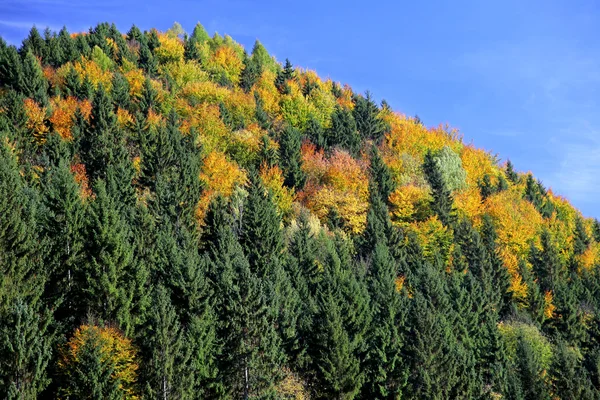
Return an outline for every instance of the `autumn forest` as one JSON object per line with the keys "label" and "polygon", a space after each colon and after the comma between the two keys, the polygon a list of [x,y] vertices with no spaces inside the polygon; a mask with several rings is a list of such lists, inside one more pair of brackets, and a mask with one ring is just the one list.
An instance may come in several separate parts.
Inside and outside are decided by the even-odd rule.
{"label": "autumn forest", "polygon": [[165,32],[132,28],[122,34],[114,24],[102,23],[82,33],[33,29],[18,47],[0,42],[0,399],[524,399],[600,399],[600,222],[583,215],[524,169],[463,141],[459,132],[448,125],[426,127],[419,118],[401,114],[391,105],[287,61],[276,61],[259,41],[246,50],[229,36],[209,35],[200,23],[188,34],[177,24]]}

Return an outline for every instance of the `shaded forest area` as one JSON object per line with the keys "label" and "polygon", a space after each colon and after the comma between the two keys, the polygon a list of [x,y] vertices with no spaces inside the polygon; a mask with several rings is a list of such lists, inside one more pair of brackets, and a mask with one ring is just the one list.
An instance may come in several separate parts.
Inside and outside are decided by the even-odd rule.
{"label": "shaded forest area", "polygon": [[425,127],[419,119],[394,112],[389,105],[291,64],[277,62],[258,41],[249,54],[229,36],[209,35],[199,23],[189,36],[176,24],[167,32],[131,30],[125,34],[105,22],[84,33],[39,31],[34,27],[19,48],[0,42],[0,397],[10,399],[189,399],[196,398],[351,399],[600,399],[600,222],[585,217],[532,176],[461,140],[460,134],[449,126]]}

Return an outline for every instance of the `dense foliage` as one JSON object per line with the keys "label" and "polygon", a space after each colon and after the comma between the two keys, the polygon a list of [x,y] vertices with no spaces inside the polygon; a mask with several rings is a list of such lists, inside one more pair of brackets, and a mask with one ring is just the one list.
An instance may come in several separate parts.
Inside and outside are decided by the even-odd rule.
{"label": "dense foliage", "polygon": [[518,173],[510,162],[501,165],[495,156],[462,142],[458,132],[446,126],[427,128],[418,120],[393,112],[387,103],[376,104],[369,93],[362,95],[286,61],[282,66],[257,41],[250,54],[228,36],[209,36],[199,23],[190,36],[177,24],[167,32],[141,31],[134,26],[124,35],[106,22],[83,34],[32,30],[19,48],[0,42],[0,399],[54,398],[167,399],[216,398],[597,399],[600,389],[600,222],[586,218],[529,174]]}

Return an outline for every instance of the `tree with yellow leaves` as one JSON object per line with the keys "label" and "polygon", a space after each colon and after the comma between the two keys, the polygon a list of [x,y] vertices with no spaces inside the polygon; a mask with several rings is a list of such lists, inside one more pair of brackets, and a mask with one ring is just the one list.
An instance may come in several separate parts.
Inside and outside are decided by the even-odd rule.
{"label": "tree with yellow leaves", "polygon": [[73,336],[60,351],[58,366],[60,373],[64,377],[60,392],[62,398],[94,399],[103,398],[130,400],[138,398],[136,389],[137,373],[136,351],[129,339],[125,337],[115,328],[98,326],[91,324],[85,324],[76,329]]}

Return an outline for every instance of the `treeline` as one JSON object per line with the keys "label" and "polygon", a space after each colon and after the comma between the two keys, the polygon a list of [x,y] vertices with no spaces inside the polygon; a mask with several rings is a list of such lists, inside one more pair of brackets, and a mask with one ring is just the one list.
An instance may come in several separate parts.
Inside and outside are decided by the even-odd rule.
{"label": "treeline", "polygon": [[[112,25],[102,23],[85,34],[39,32],[34,27],[19,48],[0,42],[0,397],[11,399],[55,398],[74,399],[310,398],[363,399],[600,399],[600,277],[593,252],[600,240],[600,225],[571,212],[530,175],[517,174],[510,163],[472,183],[452,145],[423,149],[422,160],[403,153],[403,173],[413,173],[408,184],[389,155],[402,126],[426,133],[418,118],[397,122],[386,103],[378,107],[367,93],[365,97],[296,69],[288,60],[282,68],[257,41],[251,56],[228,37],[210,37],[199,24],[189,37],[177,25],[165,34],[133,28],[124,36]],[[534,235],[517,253],[505,241],[507,226],[492,202],[518,194],[523,213],[539,219]],[[468,188],[490,211],[471,216],[458,201]],[[453,133],[430,131],[447,141]],[[508,232],[518,245],[523,232]],[[561,238],[557,227],[573,227]]]}

